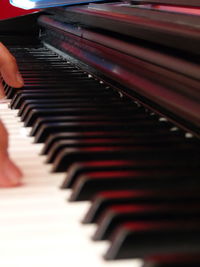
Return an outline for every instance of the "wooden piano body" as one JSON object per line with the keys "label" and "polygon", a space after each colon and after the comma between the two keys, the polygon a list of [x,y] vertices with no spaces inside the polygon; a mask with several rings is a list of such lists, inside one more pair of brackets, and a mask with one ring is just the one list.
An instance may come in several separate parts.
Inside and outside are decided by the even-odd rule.
{"label": "wooden piano body", "polygon": [[[135,0],[131,2],[113,2],[54,8],[39,13],[1,22],[0,38],[16,57],[25,82],[25,87],[19,90],[5,86],[5,90],[12,110],[1,109],[2,117],[11,129],[11,144],[16,138],[16,132],[12,127],[16,118],[9,117],[17,111],[36,143],[43,143],[42,154],[47,154],[47,161],[53,165],[53,171],[60,173],[57,178],[46,178],[48,165],[38,167],[32,172],[29,166],[26,172],[33,178],[26,177],[24,188],[2,191],[2,216],[0,249],[4,247],[6,255],[2,261],[3,266],[25,266],[30,258],[32,266],[72,266],[77,267],[81,264],[91,266],[104,266],[185,267],[200,266],[200,190],[199,175],[200,77],[199,59],[200,51],[200,4],[194,0],[188,4],[185,0],[163,0],[141,1]],[[91,260],[96,257],[92,247],[86,253],[85,242],[78,239],[79,233],[75,226],[75,239],[63,227],[73,212],[79,217],[80,208],[75,205],[84,206],[85,201],[90,202],[91,207],[84,216],[84,224],[93,223],[97,224],[93,240],[102,240],[97,244],[109,246],[100,254],[98,263]],[[45,214],[45,202],[49,211],[51,204],[61,212],[54,220],[64,220],[53,228],[49,213]],[[29,204],[36,202],[33,212],[33,223],[28,218],[29,206],[21,203],[27,198]],[[15,154],[24,149],[29,155],[28,148],[20,146],[10,150],[22,166],[21,157]],[[15,219],[17,224],[25,220],[24,227],[33,230],[32,234],[15,225],[16,231],[12,230],[12,223]],[[57,204],[66,193],[66,188],[71,188],[69,194],[71,203]],[[36,226],[34,219],[40,216],[44,219],[43,228]],[[9,249],[18,251],[13,260],[8,257]],[[17,233],[19,229],[28,236],[22,241]],[[31,185],[35,186],[34,197],[28,197],[28,190],[32,190]],[[11,215],[14,207],[19,209],[19,214]],[[25,250],[28,256],[24,258],[19,249]],[[37,252],[29,252],[31,243]],[[61,182],[62,191],[54,187]],[[43,254],[38,252],[37,247],[45,249]],[[35,182],[34,174],[41,171]],[[50,200],[42,197],[50,194]],[[12,231],[6,244],[7,234]],[[17,198],[9,200],[15,193]],[[83,204],[72,204],[79,200]],[[69,236],[70,244],[65,243]],[[62,248],[58,249],[60,240]]]}

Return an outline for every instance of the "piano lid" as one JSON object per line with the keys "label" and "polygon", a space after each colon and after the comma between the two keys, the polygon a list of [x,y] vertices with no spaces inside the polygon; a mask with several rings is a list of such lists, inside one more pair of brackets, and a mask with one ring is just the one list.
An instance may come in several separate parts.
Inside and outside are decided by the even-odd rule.
{"label": "piano lid", "polygon": [[200,111],[199,106],[199,82],[200,78],[199,73],[199,48],[200,44],[199,27],[200,23],[198,15],[156,10],[143,7],[144,3],[142,5],[137,5],[122,2],[110,3],[104,3],[75,6],[76,7],[60,7],[49,9],[51,16],[40,16],[39,23],[43,29],[42,42],[55,49],[62,54],[69,53],[79,60],[94,68],[109,79],[119,83],[123,91],[129,95],[137,96],[143,103],[147,99],[147,105],[157,106],[161,113],[166,114],[175,121],[179,121],[181,125],[186,125],[187,129],[194,129],[194,132],[199,132],[200,123],[199,118]]}

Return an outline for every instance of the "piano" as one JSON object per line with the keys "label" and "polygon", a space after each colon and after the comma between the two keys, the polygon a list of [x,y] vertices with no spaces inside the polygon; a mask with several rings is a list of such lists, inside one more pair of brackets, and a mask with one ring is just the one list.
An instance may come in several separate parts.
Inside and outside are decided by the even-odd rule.
{"label": "piano", "polygon": [[200,108],[200,69],[199,64],[200,48],[200,3],[196,0],[187,1],[183,0],[133,0],[129,1],[93,3],[67,7],[50,8],[41,12],[0,22],[0,39],[6,45],[16,58],[26,85],[20,89],[11,88],[4,83],[7,98],[0,104],[0,115],[10,133],[10,154],[24,172],[23,186],[16,188],[0,190],[0,265],[6,267],[96,266],[153,267],[200,267],[200,148],[199,144]]}

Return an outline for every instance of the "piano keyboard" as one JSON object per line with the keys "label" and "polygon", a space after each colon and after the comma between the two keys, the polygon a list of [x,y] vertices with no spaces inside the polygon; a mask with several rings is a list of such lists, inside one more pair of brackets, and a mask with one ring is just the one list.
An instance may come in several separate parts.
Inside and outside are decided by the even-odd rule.
{"label": "piano keyboard", "polygon": [[81,266],[110,266],[137,267],[141,266],[140,260],[123,260],[116,263],[110,262],[105,262],[102,256],[108,246],[108,242],[98,243],[91,242],[91,236],[95,228],[92,226],[81,225],[81,221],[89,206],[89,202],[77,203],[68,203],[66,200],[70,194],[70,190],[63,191],[58,188],[64,178],[64,173],[58,174],[50,173],[51,166],[44,164],[44,156],[39,156],[41,149],[41,145],[35,145],[32,138],[27,136],[27,129],[23,128],[22,124],[17,117],[15,111],[8,109],[7,104],[0,104],[0,114],[10,134],[10,153],[13,159],[23,171],[24,175],[23,182],[23,186],[17,188],[7,189],[0,189],[0,198],[0,266],[9,267],[25,266],[38,267],[72,266],[76,267]]}
{"label": "piano keyboard", "polygon": [[[6,103],[0,105],[0,114],[10,133],[10,152],[14,160],[24,171],[23,187],[1,190],[0,215],[0,266],[67,266],[117,266],[152,267],[171,266],[176,262],[177,266],[198,266],[200,245],[199,210],[199,142],[191,135],[182,131],[169,122],[143,107],[139,103],[131,101],[76,67],[44,48],[11,48],[18,61],[20,69],[25,81],[25,88],[18,90],[6,87],[6,92],[12,109],[8,109]],[[168,255],[168,261],[161,257],[153,257],[161,254]],[[28,128],[24,128],[17,115],[21,116],[24,123]],[[191,255],[196,262],[192,265]],[[60,190],[60,185],[65,190]],[[30,133],[32,137],[26,135]]]}

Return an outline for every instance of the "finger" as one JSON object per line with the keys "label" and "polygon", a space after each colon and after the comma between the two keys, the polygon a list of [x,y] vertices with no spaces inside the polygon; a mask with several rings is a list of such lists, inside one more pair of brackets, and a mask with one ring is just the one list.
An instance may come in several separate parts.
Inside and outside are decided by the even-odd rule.
{"label": "finger", "polygon": [[2,157],[0,156],[1,161],[0,170],[0,188],[11,187],[17,186],[21,184],[22,173],[16,165],[6,156]]}
{"label": "finger", "polygon": [[5,96],[4,88],[2,83],[0,79],[0,99],[4,98]]}
{"label": "finger", "polygon": [[9,184],[9,180],[6,174],[5,173],[5,163],[8,157],[7,148],[8,150],[8,134],[6,129],[1,121],[0,122],[0,187],[7,187]]}
{"label": "finger", "polygon": [[3,78],[8,85],[18,88],[23,86],[23,80],[17,66],[16,60],[11,54],[5,46],[1,43],[0,44],[0,72]]}
{"label": "finger", "polygon": [[10,159],[7,152],[8,148],[8,133],[2,122],[0,120],[0,187],[11,187],[15,186],[20,185],[21,181],[22,173],[19,169]]}
{"label": "finger", "polygon": [[7,154],[8,144],[8,133],[5,127],[1,121],[0,119],[0,154],[2,155]]}

